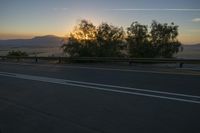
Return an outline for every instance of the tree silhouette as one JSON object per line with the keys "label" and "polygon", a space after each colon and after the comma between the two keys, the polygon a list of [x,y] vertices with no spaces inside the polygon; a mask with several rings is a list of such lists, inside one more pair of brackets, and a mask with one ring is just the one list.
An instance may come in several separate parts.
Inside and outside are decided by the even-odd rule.
{"label": "tree silhouette", "polygon": [[150,45],[149,38],[148,29],[146,25],[142,25],[137,22],[133,22],[130,27],[127,28],[127,38],[126,38],[128,45],[128,50],[130,57],[153,57],[154,55],[153,49],[151,43]]}
{"label": "tree silhouette", "polygon": [[25,52],[23,52],[19,50],[16,51],[12,50],[13,51],[9,51],[7,55],[8,56],[21,57],[27,57],[29,55]]}
{"label": "tree silhouette", "polygon": [[73,32],[74,33],[71,33],[68,39],[68,41],[67,43],[62,45],[62,49],[63,48],[65,53],[67,53],[71,56],[85,56],[96,56],[96,42],[95,44],[96,38],[96,27],[90,22],[86,20],[81,20],[81,22],[75,28]]}
{"label": "tree silhouette", "polygon": [[113,26],[106,23],[102,23],[97,27],[90,22],[86,20],[81,20],[79,24],[75,27],[73,31],[68,38],[67,43],[63,44],[62,47],[65,53],[72,57],[117,57],[124,56],[121,51],[127,51],[123,53],[128,53],[129,58],[130,57],[148,58],[153,57],[163,57],[168,58],[173,57],[174,54],[178,52],[181,45],[177,38],[178,34],[178,26],[173,23],[169,25],[166,23],[162,24],[155,21],[153,21],[150,28],[150,33],[148,30],[148,26],[140,24],[137,21],[132,23],[127,29],[126,35],[122,27]]}
{"label": "tree silhouette", "polygon": [[97,29],[96,40],[97,38],[97,44],[99,47],[98,52],[98,56],[102,57],[103,56],[110,57],[114,57],[121,56],[121,52],[120,51],[122,47],[124,39],[124,31],[122,27],[118,27],[111,25],[110,25],[106,23],[102,23]]}
{"label": "tree silhouette", "polygon": [[181,44],[178,40],[177,38],[178,34],[178,26],[173,23],[172,22],[169,26],[167,23],[162,24],[155,21],[153,21],[151,25],[151,29],[150,33],[151,35],[151,41],[152,45],[156,48],[156,52],[158,56],[162,57],[166,57],[169,58],[173,56],[173,55],[179,51],[179,46],[180,48]]}
{"label": "tree silhouette", "polygon": [[179,48],[181,45],[177,38],[178,34],[178,26],[173,23],[170,24],[172,25],[168,25],[167,23],[162,24],[155,21],[153,21],[150,28],[151,28],[150,34],[148,31],[148,27],[144,25],[142,25],[137,22],[133,22],[130,27],[127,28],[127,41],[129,49],[129,55],[132,57],[162,57],[169,58],[173,57],[173,55],[179,51]]}
{"label": "tree silhouette", "polygon": [[120,49],[121,51],[124,36],[124,32],[122,27],[118,27],[104,23],[103,23],[96,28],[93,24],[86,20],[82,20],[70,35],[66,44],[63,44],[62,48],[63,48],[65,53],[69,53],[68,54],[73,57],[75,56],[86,57],[113,57],[120,56]]}

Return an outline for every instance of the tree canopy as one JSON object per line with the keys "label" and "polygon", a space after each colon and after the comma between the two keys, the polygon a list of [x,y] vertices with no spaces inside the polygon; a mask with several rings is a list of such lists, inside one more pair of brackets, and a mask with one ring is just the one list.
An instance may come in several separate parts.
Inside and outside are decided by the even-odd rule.
{"label": "tree canopy", "polygon": [[25,57],[29,55],[25,52],[23,52],[19,50],[16,51],[12,50],[13,51],[9,51],[7,55],[8,56],[22,57]]}
{"label": "tree canopy", "polygon": [[157,55],[161,57],[171,57],[176,53],[179,51],[179,46],[180,48],[181,44],[178,40],[177,38],[178,34],[178,26],[173,23],[172,22],[169,26],[167,23],[162,24],[155,21],[153,21],[151,25],[151,32],[150,30],[151,37],[151,41],[152,45],[156,48]]}
{"label": "tree canopy", "polygon": [[128,27],[126,31],[121,27],[114,26],[107,23],[103,23],[98,26],[95,25],[89,21],[85,20],[81,20],[79,24],[75,27],[73,32],[69,35],[67,43],[62,45],[63,51],[72,57],[119,57],[123,56],[144,58],[161,57],[170,58],[179,51],[179,48],[181,45],[177,38],[178,34],[178,26],[173,23],[169,24],[165,23],[163,24],[153,20],[149,29],[147,25],[143,25],[135,21]]}
{"label": "tree canopy", "polygon": [[90,22],[85,20],[81,20],[81,22],[75,27],[73,32],[71,33],[70,34],[69,38],[67,43],[62,45],[62,49],[63,48],[65,53],[67,53],[71,56],[95,56],[97,55],[93,54],[95,49],[90,49],[93,47],[95,47],[96,33],[96,27]]}
{"label": "tree canopy", "polygon": [[120,46],[122,43],[124,39],[124,31],[122,27],[118,27],[104,23],[103,23],[97,27],[92,24],[91,22],[84,20],[82,20],[74,29],[74,30],[70,35],[68,39],[68,42],[64,44],[63,45],[64,52],[68,53],[72,57],[76,56],[85,57],[113,57],[120,56],[121,52],[120,51]]}
{"label": "tree canopy", "polygon": [[120,53],[121,47],[122,43],[123,45],[124,35],[124,31],[122,27],[118,27],[111,25],[110,25],[106,23],[102,23],[97,29],[96,40],[96,42],[98,46],[98,56],[105,56],[110,57],[121,56],[121,51]]}
{"label": "tree canopy", "polygon": [[127,42],[129,55],[132,57],[153,57],[154,55],[153,49],[151,43],[150,45],[149,38],[148,27],[146,25],[142,25],[137,22],[133,22],[130,26],[130,27],[127,28],[127,39],[126,37]]}

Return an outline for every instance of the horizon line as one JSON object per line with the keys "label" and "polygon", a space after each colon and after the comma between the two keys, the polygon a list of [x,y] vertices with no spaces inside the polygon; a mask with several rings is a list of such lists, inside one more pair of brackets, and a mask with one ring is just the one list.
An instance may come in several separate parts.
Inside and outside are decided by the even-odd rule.
{"label": "horizon line", "polygon": [[141,8],[115,8],[111,9],[105,9],[105,11],[192,11],[193,12],[198,11],[196,12],[200,11],[200,9],[196,8],[197,9],[185,8],[166,8],[162,9],[158,8],[151,8],[147,9]]}
{"label": "horizon line", "polygon": [[[45,34],[47,35],[34,35],[30,37],[26,38],[21,37],[17,38],[19,37],[14,38],[10,38],[4,39],[0,38],[0,41],[16,40],[21,40],[34,39],[36,37],[42,37],[49,36],[53,36],[61,38],[66,38],[65,34],[64,36],[55,35],[51,34],[53,35],[49,34]],[[180,42],[184,45],[193,45],[200,44],[200,42],[189,42],[185,41],[187,42],[182,41]]]}

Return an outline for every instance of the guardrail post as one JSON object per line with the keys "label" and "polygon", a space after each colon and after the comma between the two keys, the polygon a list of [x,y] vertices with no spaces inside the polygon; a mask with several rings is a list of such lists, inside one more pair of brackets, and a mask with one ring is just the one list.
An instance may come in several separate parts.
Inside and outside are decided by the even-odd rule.
{"label": "guardrail post", "polygon": [[59,57],[59,65],[61,62],[61,57]]}
{"label": "guardrail post", "polygon": [[183,64],[185,63],[181,62],[180,61],[179,68],[183,68]]}
{"label": "guardrail post", "polygon": [[35,57],[35,63],[38,63],[38,59],[39,58]]}
{"label": "guardrail post", "polygon": [[129,61],[129,65],[131,66],[133,62],[134,61]]}
{"label": "guardrail post", "polygon": [[20,57],[17,57],[17,62],[21,61],[20,60]]}
{"label": "guardrail post", "polygon": [[2,61],[5,61],[7,59],[5,57],[1,57]]}

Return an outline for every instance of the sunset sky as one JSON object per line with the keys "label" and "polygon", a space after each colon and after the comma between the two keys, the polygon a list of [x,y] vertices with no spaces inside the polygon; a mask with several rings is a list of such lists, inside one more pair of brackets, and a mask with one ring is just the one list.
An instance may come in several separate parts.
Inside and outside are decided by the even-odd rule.
{"label": "sunset sky", "polygon": [[64,36],[72,30],[73,26],[77,24],[79,20],[84,19],[90,20],[92,22],[96,25],[100,24],[102,22],[107,22],[114,25],[121,26],[125,28],[130,25],[134,21],[138,21],[143,24],[150,25],[153,19],[163,23],[164,22],[170,23],[175,21],[175,24],[179,25],[179,38],[182,43],[187,44],[200,43],[200,0],[0,0],[0,39],[30,38],[40,35],[51,35]]}

